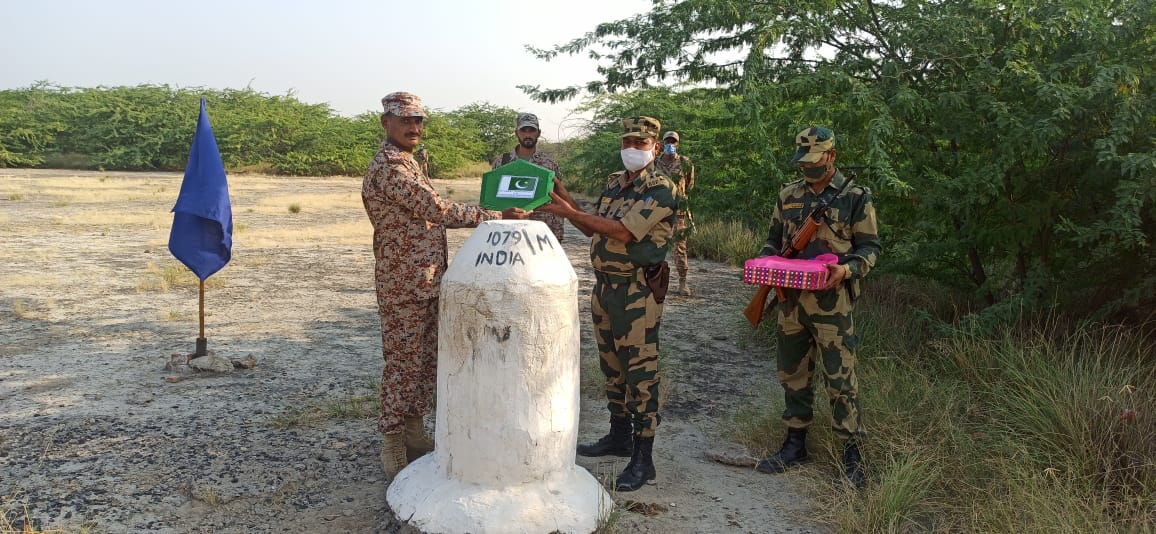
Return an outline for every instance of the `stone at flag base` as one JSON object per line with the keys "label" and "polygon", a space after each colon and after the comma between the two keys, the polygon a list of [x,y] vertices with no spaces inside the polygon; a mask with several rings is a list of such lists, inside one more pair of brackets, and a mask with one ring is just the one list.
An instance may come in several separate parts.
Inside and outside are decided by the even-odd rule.
{"label": "stone at flag base", "polygon": [[550,198],[549,194],[554,188],[553,178],[555,174],[552,170],[518,159],[483,174],[480,196],[480,203],[484,208],[499,211],[514,207],[526,210],[531,210],[549,202]]}
{"label": "stone at flag base", "polygon": [[398,518],[427,533],[590,533],[614,506],[610,496],[590,473],[575,464],[579,402],[579,324],[576,274],[552,231],[541,221],[485,221],[463,244],[443,278],[440,300],[435,450],[411,463],[398,474],[387,489],[387,501]]}

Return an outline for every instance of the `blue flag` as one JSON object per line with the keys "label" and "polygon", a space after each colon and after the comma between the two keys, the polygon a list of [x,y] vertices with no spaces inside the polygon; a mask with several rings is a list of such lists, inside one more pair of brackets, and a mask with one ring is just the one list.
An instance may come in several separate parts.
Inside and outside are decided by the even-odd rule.
{"label": "blue flag", "polygon": [[203,281],[226,265],[231,257],[232,233],[233,227],[230,201],[225,171],[205,107],[205,99],[201,98],[199,118],[179,196],[173,209],[174,217],[169,240],[169,251]]}

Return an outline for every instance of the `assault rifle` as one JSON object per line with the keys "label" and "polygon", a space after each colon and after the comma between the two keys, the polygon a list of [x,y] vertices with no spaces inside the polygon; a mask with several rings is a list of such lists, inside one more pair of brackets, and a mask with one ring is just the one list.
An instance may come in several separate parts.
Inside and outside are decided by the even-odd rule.
{"label": "assault rifle", "polygon": [[[780,255],[785,258],[791,258],[795,256],[808,245],[825,217],[830,206],[845,190],[857,175],[853,169],[858,169],[862,167],[851,167],[839,170],[848,170],[843,183],[835,193],[820,203],[808,216],[803,226],[792,240],[787,248]],[[766,301],[773,286],[761,285],[753,298],[743,311],[744,315],[752,325],[757,328],[768,308]],[[783,301],[786,297],[781,287],[775,287],[778,302]]]}

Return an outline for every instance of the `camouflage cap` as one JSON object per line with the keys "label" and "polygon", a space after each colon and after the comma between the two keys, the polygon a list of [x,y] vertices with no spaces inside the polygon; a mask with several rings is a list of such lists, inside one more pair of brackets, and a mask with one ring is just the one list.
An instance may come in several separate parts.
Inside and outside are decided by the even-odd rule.
{"label": "camouflage cap", "polygon": [[532,127],[537,130],[540,130],[538,117],[531,113],[526,113],[524,112],[517,115],[516,124],[516,129],[520,129],[524,127]]}
{"label": "camouflage cap", "polygon": [[423,108],[421,99],[416,95],[406,92],[394,92],[383,97],[381,101],[383,106],[384,114],[405,117],[411,117],[415,116],[424,117],[428,116]]}
{"label": "camouflage cap", "polygon": [[661,126],[660,122],[652,117],[642,116],[635,116],[623,120],[623,131],[622,138],[631,137],[653,138],[657,139]]}
{"label": "camouflage cap", "polygon": [[796,137],[797,149],[792,159],[792,163],[813,163],[819,161],[826,152],[834,148],[834,136],[833,131],[825,127],[810,127],[798,133]]}
{"label": "camouflage cap", "polygon": [[669,131],[664,134],[662,138],[665,142],[666,139],[674,138],[675,142],[680,142],[680,137],[677,131]]}

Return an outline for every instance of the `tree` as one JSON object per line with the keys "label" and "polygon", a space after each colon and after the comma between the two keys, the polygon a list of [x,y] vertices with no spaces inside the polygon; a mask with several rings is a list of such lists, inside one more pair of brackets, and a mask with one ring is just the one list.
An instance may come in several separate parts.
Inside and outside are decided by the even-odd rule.
{"label": "tree", "polygon": [[489,162],[502,153],[509,151],[517,142],[514,135],[517,111],[509,107],[493,105],[487,102],[469,104],[448,113],[459,127],[465,130],[472,130],[480,141],[467,156],[469,160]]}
{"label": "tree", "polygon": [[599,25],[593,32],[549,50],[532,50],[542,59],[583,52],[602,59],[601,79],[559,90],[523,86],[532,97],[545,101],[649,87],[667,82],[691,83],[720,98],[738,98],[734,113],[748,137],[726,150],[735,155],[772,148],[776,154],[790,149],[792,135],[807,124],[822,123],[835,129],[842,162],[851,157],[876,169],[860,181],[875,188],[890,266],[972,288],[993,307],[986,312],[993,317],[1057,300],[1109,313],[1156,306],[1156,253],[1151,240],[1156,227],[1156,131],[1153,65],[1156,49],[1156,8],[1151,1],[1027,0],[961,2],[942,0],[896,2],[833,0],[803,1],[656,0],[650,13]]}

